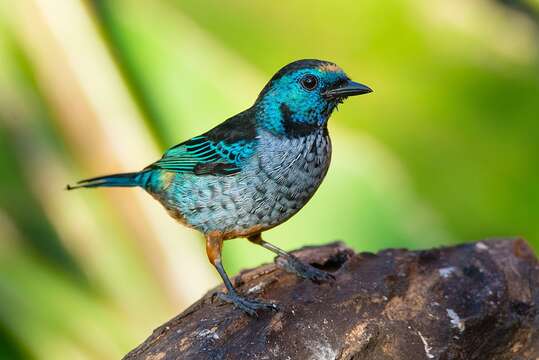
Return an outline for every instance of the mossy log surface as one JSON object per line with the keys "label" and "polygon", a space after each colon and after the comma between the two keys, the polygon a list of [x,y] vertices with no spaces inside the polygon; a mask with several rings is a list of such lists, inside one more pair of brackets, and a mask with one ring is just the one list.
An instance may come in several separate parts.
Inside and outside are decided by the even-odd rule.
{"label": "mossy log surface", "polygon": [[223,288],[214,289],[182,313],[155,330],[149,339],[125,356],[128,360],[203,359],[433,359],[539,359],[539,264],[525,241],[518,239],[484,241],[451,247],[421,251],[385,250],[378,253],[356,253],[341,243],[300,249],[294,253],[298,258],[334,274],[335,282],[316,284],[286,272],[273,263],[242,272],[234,280],[239,291],[245,295],[277,303],[281,310],[277,312],[261,312],[258,318],[251,318],[212,295]]}

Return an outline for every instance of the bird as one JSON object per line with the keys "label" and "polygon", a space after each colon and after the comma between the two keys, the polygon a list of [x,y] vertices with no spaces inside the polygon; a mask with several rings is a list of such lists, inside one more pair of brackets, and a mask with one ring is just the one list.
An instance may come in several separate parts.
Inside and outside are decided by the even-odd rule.
{"label": "bird", "polygon": [[330,164],[332,149],[327,124],[332,112],[348,97],[369,93],[373,91],[369,86],[352,81],[341,68],[332,62],[314,59],[303,59],[284,65],[265,85],[252,106],[225,121],[208,131],[169,148],[160,159],[139,171],[102,176],[82,180],[74,185],[68,185],[67,189],[106,187],[140,187],[160,202],[171,216],[182,224],[197,230],[204,235],[208,259],[223,280],[227,292],[218,292],[217,297],[252,316],[257,316],[257,310],[279,310],[278,305],[242,296],[234,287],[223,266],[221,253],[224,241],[242,237],[273,252],[282,259],[285,269],[316,283],[332,281],[332,275],[300,261],[297,257],[263,240],[261,233],[281,224],[297,213],[311,198],[325,177]]}

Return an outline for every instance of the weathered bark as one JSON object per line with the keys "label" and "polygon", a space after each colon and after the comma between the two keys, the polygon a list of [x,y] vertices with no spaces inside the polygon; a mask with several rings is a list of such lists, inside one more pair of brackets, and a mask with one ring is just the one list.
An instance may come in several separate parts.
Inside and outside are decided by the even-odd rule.
{"label": "weathered bark", "polygon": [[285,272],[272,264],[242,272],[235,280],[241,292],[247,295],[278,303],[281,309],[278,313],[262,312],[258,318],[251,318],[214,298],[211,292],[184,312],[160,327],[142,344],[127,355],[125,359],[412,359],[539,359],[539,264],[524,240],[496,240],[426,251],[386,250],[377,254],[355,253],[341,244],[301,249],[295,253],[299,258],[334,274],[335,282],[318,285]]}

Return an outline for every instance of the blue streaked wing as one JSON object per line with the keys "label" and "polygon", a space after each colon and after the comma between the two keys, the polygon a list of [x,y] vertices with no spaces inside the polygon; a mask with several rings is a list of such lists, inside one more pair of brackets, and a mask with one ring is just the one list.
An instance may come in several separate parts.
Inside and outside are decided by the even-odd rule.
{"label": "blue streaked wing", "polygon": [[197,175],[232,175],[238,173],[241,169],[242,162],[254,153],[254,141],[239,141],[231,144],[227,144],[223,141],[215,142],[203,135],[195,137],[168,150],[161,159],[150,166],[151,167],[175,172],[190,173]]}

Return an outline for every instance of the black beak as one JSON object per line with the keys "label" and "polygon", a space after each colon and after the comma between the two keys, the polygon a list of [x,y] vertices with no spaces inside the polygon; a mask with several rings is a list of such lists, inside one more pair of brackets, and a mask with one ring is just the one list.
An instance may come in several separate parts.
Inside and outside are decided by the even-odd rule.
{"label": "black beak", "polygon": [[324,95],[329,98],[341,98],[350,96],[354,96],[369,93],[374,91],[371,88],[365,85],[349,80],[345,84],[340,86],[336,88],[331,89],[325,92]]}

